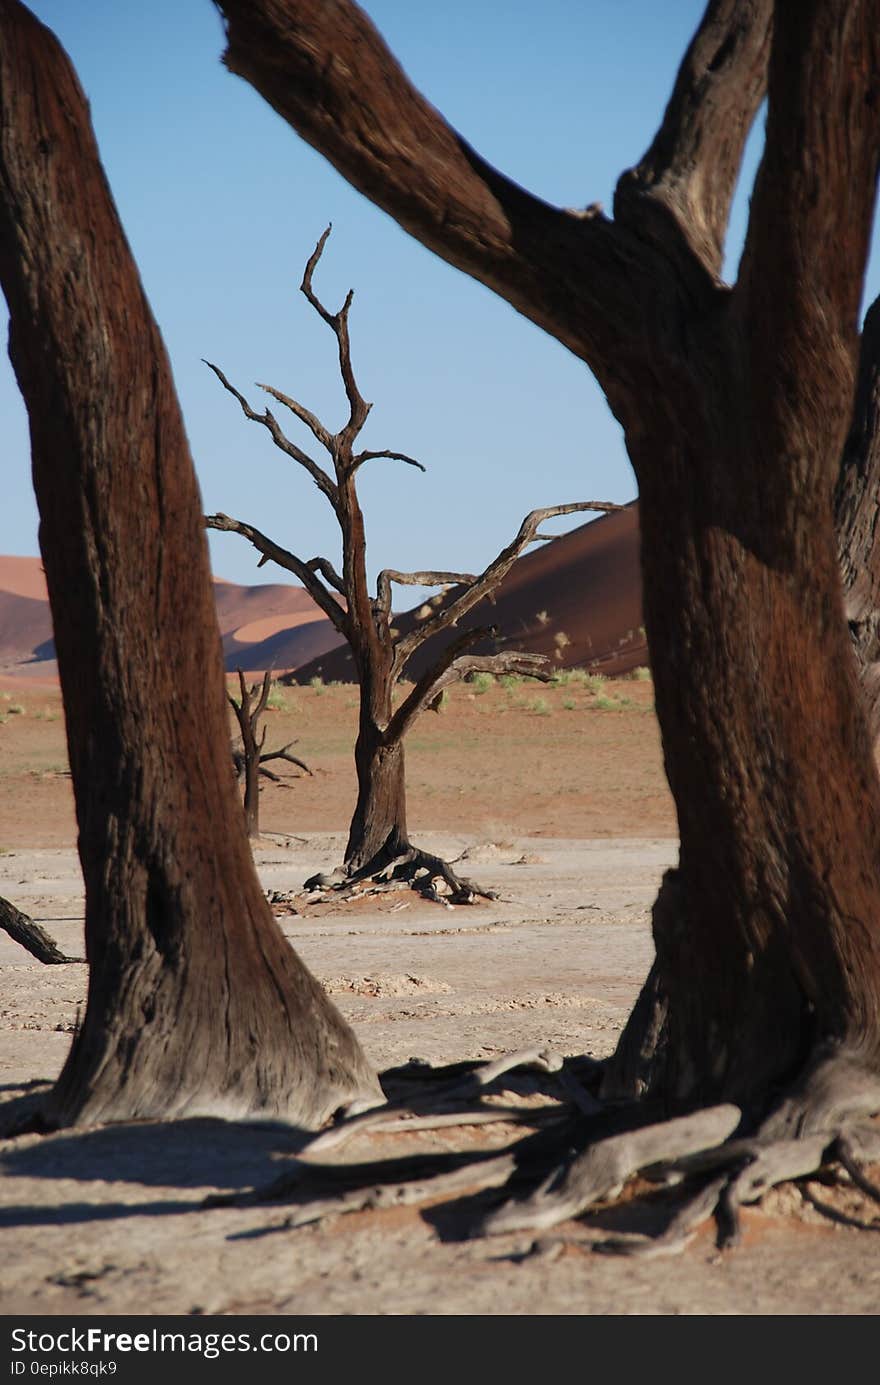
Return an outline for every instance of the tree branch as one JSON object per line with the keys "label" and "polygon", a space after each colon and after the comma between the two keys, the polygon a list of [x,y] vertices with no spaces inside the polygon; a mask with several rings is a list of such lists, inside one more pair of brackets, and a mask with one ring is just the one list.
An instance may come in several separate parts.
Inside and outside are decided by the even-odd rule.
{"label": "tree branch", "polygon": [[40,925],[20,911],[5,898],[0,898],[0,929],[4,930],[10,937],[43,964],[62,964],[85,960],[70,957],[60,951],[54,940]]}
{"label": "tree branch", "polygon": [[317,556],[308,561],[306,565],[311,571],[322,574],[327,582],[342,595],[345,596],[345,590],[342,578],[331,563],[325,558]]}
{"label": "tree branch", "polygon": [[[276,759],[282,759],[297,766],[303,770],[310,776],[312,776],[312,771],[305,762],[290,754],[290,747],[296,743],[296,741],[292,741],[277,750],[260,755],[259,759],[259,763],[261,767],[268,761]],[[270,772],[263,770],[264,774]]]}
{"label": "tree branch", "polygon": [[[314,292],[312,285],[313,274],[332,228],[329,224],[318,241],[315,249],[307,262],[301,286],[301,290],[313,308],[332,329],[337,339],[340,370],[350,408],[349,421],[339,434],[340,452],[344,456],[366,421],[372,405],[363,399],[356,384],[351,359],[348,318],[354,291],[350,289],[338,314],[331,314],[324,306]],[[334,452],[334,456],[338,459],[339,453]]]}
{"label": "tree branch", "polygon": [[534,510],[524,519],[516,536],[459,596],[399,641],[395,650],[393,670],[395,678],[399,676],[412,654],[426,641],[444,629],[454,625],[482,599],[496,589],[524,548],[536,540],[539,525],[546,519],[583,511],[614,512],[624,510],[626,506],[608,502],[595,502],[589,501]]}
{"label": "tree branch", "polygon": [[488,672],[492,674],[515,673],[549,682],[553,675],[545,667],[550,663],[546,655],[512,651],[486,655],[467,654],[463,652],[481,640],[497,634],[497,626],[470,629],[465,632],[446,649],[440,657],[422,676],[395,712],[384,733],[385,744],[390,745],[401,739],[421,712],[440,695],[445,688],[475,672]]}
{"label": "tree branch", "polygon": [[261,561],[271,560],[297,576],[312,598],[345,639],[350,639],[350,626],[347,611],[326,589],[316,575],[316,568],[323,570],[333,568],[323,559],[314,559],[307,564],[285,549],[278,545],[252,526],[221,513],[205,516],[205,528],[223,532],[237,533],[245,537],[263,555]]}
{"label": "tree branch", "polygon": [[444,587],[471,584],[477,580],[476,576],[470,574],[436,571],[405,573],[390,569],[383,569],[377,579],[377,604],[380,610],[386,613],[390,610],[391,600],[391,582],[403,585],[438,586]]}
{"label": "tree branch", "polygon": [[715,277],[720,273],[727,222],[746,140],[765,91],[773,12],[773,0],[711,0],[682,62],[663,120],[651,146],[637,166],[622,175],[615,194],[615,218],[626,224],[651,227],[653,215],[659,212],[661,238],[671,216],[693,251]]}
{"label": "tree branch", "polygon": [[[305,469],[336,511],[338,502],[337,487],[328,474],[306,453],[286,437],[276,420],[267,408],[262,415],[253,410],[244,396],[232,385],[219,367],[203,358],[203,362],[212,370],[226,390],[237,399],[246,418],[259,423],[266,427],[278,447]],[[294,402],[285,398],[282,402],[292,406]],[[332,438],[329,442],[328,450],[332,450]],[[268,386],[259,386],[273,392]],[[317,427],[322,426],[315,420]],[[303,410],[303,415],[309,411]]]}
{"label": "tree branch", "polygon": [[365,450],[355,455],[352,459],[351,475],[366,461],[383,458],[400,460],[424,472],[426,468],[422,463],[406,454],[390,450]]}
{"label": "tree branch", "polygon": [[[880,128],[877,74],[880,69],[880,14],[875,0],[829,0],[800,4],[795,0],[778,0],[769,69],[767,130],[764,157],[752,197],[747,236],[737,288],[749,324],[752,374],[759,398],[777,399],[776,417],[787,415],[790,400],[798,400],[796,381],[816,378],[817,367],[829,373],[828,397],[850,404],[859,306],[874,209]],[[827,435],[829,458],[839,456],[839,443],[828,430],[845,426],[843,418],[827,419],[825,408],[815,408],[810,417],[820,430],[811,442],[818,448]]]}
{"label": "tree branch", "polygon": [[366,15],[348,0],[214,0],[226,23],[225,66],[248,81],[300,135],[327,158],[353,185],[431,250],[499,293],[516,308],[592,364],[609,360],[644,329],[644,288],[650,279],[633,269],[644,262],[643,245],[597,213],[575,214],[548,206],[487,164],[412,85]]}
{"label": "tree branch", "polygon": [[297,401],[270,385],[258,381],[258,386],[286,407],[302,422],[308,427],[317,441],[332,455],[333,451],[333,443],[332,436],[316,416]]}

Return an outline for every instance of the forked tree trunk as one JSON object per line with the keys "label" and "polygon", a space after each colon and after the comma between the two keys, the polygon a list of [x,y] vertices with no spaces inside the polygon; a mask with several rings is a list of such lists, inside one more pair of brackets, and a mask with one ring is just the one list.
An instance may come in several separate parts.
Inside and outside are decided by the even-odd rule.
{"label": "forked tree trunk", "polygon": [[[880,791],[849,649],[831,514],[831,495],[853,395],[856,323],[877,178],[880,5],[868,0],[711,0],[682,66],[656,138],[642,161],[618,182],[612,222],[595,205],[580,213],[548,207],[485,163],[413,87],[357,5],[340,0],[330,10],[318,0],[216,0],[227,21],[227,66],[244,77],[355,185],[431,248],[493,289],[591,365],[620,423],[639,479],[645,610],[666,766],[679,817],[682,860],[664,884],[655,909],[656,989],[666,1008],[667,1062],[654,1065],[652,1088],[674,1105],[728,1096],[758,1110],[817,1048],[847,1049],[876,1070],[880,1061]],[[767,89],[766,151],[751,203],[745,252],[734,288],[721,282],[724,237],[745,139]],[[658,1010],[648,993],[628,1029],[627,1041],[650,1055]]]}
{"label": "forked tree trunk", "polygon": [[90,967],[87,1012],[45,1113],[50,1124],[201,1114],[276,1116],[313,1126],[352,1097],[378,1096],[378,1084],[351,1031],[287,943],[268,908],[253,867],[230,763],[222,667],[200,500],[163,344],[149,310],[104,178],[80,87],[55,39],[15,0],[0,0],[0,274],[11,312],[10,354],[28,407],[40,530],[61,677],[86,895],[86,947]]}

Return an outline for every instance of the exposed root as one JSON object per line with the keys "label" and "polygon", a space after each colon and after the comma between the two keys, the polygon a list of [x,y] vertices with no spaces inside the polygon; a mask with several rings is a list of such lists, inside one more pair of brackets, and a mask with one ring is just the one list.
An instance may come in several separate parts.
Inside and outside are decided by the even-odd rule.
{"label": "exposed root", "polygon": [[[708,1219],[715,1217],[719,1247],[735,1246],[740,1236],[740,1208],[757,1202],[776,1184],[828,1176],[833,1171],[870,1201],[880,1203],[880,1188],[860,1166],[880,1159],[880,1125],[862,1118],[880,1111],[876,1078],[850,1057],[822,1057],[755,1132],[743,1135],[741,1109],[727,1103],[666,1120],[648,1103],[602,1104],[596,1096],[604,1066],[591,1060],[564,1060],[540,1050],[527,1050],[484,1064],[456,1064],[438,1071],[415,1061],[383,1075],[385,1090],[404,1089],[384,1106],[348,1115],[308,1142],[287,1173],[265,1187],[206,1200],[206,1207],[284,1201],[296,1205],[278,1229],[292,1228],[331,1215],[370,1208],[431,1203],[433,1221],[451,1223],[457,1236],[497,1235],[530,1230],[541,1233],[529,1253],[557,1253],[568,1244],[599,1253],[647,1257],[679,1254]],[[355,1164],[318,1162],[357,1135],[409,1133],[490,1122],[536,1127],[499,1149],[416,1154]],[[653,1230],[620,1230],[617,1200],[633,1179],[640,1199],[625,1198],[627,1209],[644,1207]],[[526,1107],[500,1099],[524,1084],[549,1100]],[[579,1227],[548,1238],[546,1232],[575,1219]],[[849,1216],[846,1224],[868,1226]]]}
{"label": "exposed root", "polygon": [[[427,1121],[458,1110],[458,1124],[468,1124],[486,1108],[474,1105],[477,1095],[488,1090],[498,1078],[517,1068],[528,1068],[553,1074],[563,1067],[563,1059],[558,1055],[534,1049],[518,1051],[477,1067],[459,1079],[455,1079],[424,1094],[418,1094],[347,1115],[333,1127],[317,1135],[305,1148],[304,1152],[309,1158],[339,1147],[353,1135],[369,1130],[414,1129],[420,1120],[422,1129],[430,1128]],[[503,1119],[503,1112],[493,1109],[480,1119]],[[526,1119],[526,1114],[519,1114],[518,1119]]]}
{"label": "exposed root", "polygon": [[672,1159],[726,1139],[739,1124],[740,1109],[731,1105],[723,1105],[673,1120],[645,1126],[596,1140],[568,1164],[554,1170],[541,1186],[524,1199],[510,1200],[488,1214],[479,1227],[480,1234],[498,1234],[515,1230],[545,1230],[582,1213],[595,1204],[616,1197],[628,1179],[662,1159]]}
{"label": "exposed root", "polygon": [[308,879],[303,886],[305,892],[319,895],[317,902],[334,895],[352,898],[410,888],[425,898],[448,907],[475,903],[478,898],[493,900],[498,898],[497,892],[483,888],[471,880],[457,876],[447,861],[419,848],[408,846],[389,859],[382,853],[360,869],[350,872],[340,869],[329,874],[319,874]]}

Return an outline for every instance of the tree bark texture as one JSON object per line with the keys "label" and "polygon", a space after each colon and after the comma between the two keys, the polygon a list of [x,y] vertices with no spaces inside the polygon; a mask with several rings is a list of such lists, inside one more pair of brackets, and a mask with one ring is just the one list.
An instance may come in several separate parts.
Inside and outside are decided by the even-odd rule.
{"label": "tree bark texture", "polygon": [[835,521],[845,597],[845,609],[858,668],[870,733],[876,750],[880,737],[880,535],[877,528],[880,515],[880,338],[880,298],[870,308],[863,324],[855,404],[835,491]]}
{"label": "tree bark texture", "polygon": [[[880,133],[880,4],[875,0],[710,0],[649,154],[619,181],[612,222],[593,206],[580,214],[548,207],[487,165],[413,88],[361,10],[344,0],[216,0],[227,22],[227,62],[361,190],[437,253],[491,287],[589,364],[622,426],[639,483],[645,613],[666,766],[681,825],[681,863],[665,882],[654,912],[658,994],[667,997],[666,1062],[654,1085],[673,1105],[722,1098],[758,1105],[819,1045],[848,1046],[876,1067],[880,1053],[880,791],[848,643],[831,510],[834,475],[850,417],[857,338],[856,317],[872,220]],[[766,144],[738,280],[733,289],[719,279],[724,230],[746,135],[767,88]]]}
{"label": "tree bark texture", "polygon": [[348,1027],[285,940],[263,897],[250,854],[230,763],[222,668],[200,499],[164,347],[145,297],[103,174],[81,89],[58,42],[15,0],[0,0],[0,275],[11,313],[10,353],[29,413],[41,545],[55,630],[86,893],[86,943],[90,972],[86,1017],[46,1110],[50,1124],[189,1115],[272,1116],[314,1126],[354,1096],[379,1096],[378,1083]]}

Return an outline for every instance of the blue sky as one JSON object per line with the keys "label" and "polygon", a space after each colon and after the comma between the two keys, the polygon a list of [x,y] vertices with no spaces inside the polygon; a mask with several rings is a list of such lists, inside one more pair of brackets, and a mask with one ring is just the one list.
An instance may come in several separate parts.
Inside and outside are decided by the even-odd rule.
{"label": "blue sky", "polygon": [[[221,67],[222,24],[210,0],[35,0],[32,8],[56,33],[72,58],[88,97],[102,157],[152,305],[169,349],[206,510],[222,510],[256,525],[302,557],[338,557],[338,536],[329,509],[305,473],[274,448],[265,430],[247,421],[200,360],[209,357],[259,408],[268,400],[252,383],[263,380],[298,398],[335,430],[345,416],[332,335],[297,291],[305,261],[328,221],[334,228],[314,283],[331,309],[354,287],[351,329],[355,370],[364,396],[375,403],[363,443],[413,454],[427,466],[427,475],[399,463],[375,460],[360,473],[371,567],[479,569],[508,541],[530,508],[582,499],[630,500],[636,490],[619,429],[585,366],[481,286],[430,255],[350,187],[242,82]],[[660,118],[682,53],[703,9],[699,0],[544,0],[445,0],[442,6],[402,0],[369,0],[365,6],[412,79],[481,154],[536,194],[560,206],[609,205],[616,178],[644,151]],[[0,366],[0,420],[5,464],[0,553],[38,553],[25,413],[4,351]],[[210,536],[215,574],[245,584],[289,579],[271,564],[256,571],[256,553],[237,535]],[[750,144],[728,249],[734,267],[760,139],[758,130]]]}

